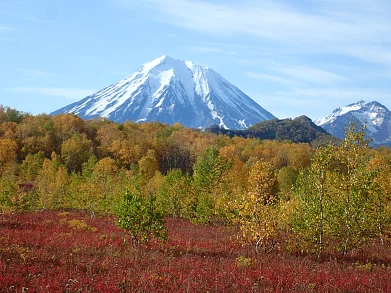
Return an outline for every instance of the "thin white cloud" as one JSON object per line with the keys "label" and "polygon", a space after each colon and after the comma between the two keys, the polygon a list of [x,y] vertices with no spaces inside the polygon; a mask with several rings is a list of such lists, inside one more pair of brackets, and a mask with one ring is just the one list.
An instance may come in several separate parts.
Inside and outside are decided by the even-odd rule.
{"label": "thin white cloud", "polygon": [[277,92],[278,95],[285,96],[305,97],[318,98],[323,98],[329,101],[342,100],[356,102],[360,100],[389,100],[391,96],[391,91],[378,88],[306,88],[302,89],[296,89],[292,91],[283,91]]}
{"label": "thin white cloud", "polygon": [[324,84],[330,84],[343,82],[348,81],[348,79],[338,74],[323,70],[307,67],[294,67],[292,68],[280,68],[279,71],[283,74],[294,78],[299,80],[313,83]]}
{"label": "thin white cloud", "polygon": [[337,84],[349,81],[349,79],[343,76],[329,71],[308,67],[298,66],[294,67],[290,67],[284,64],[274,63],[271,69],[276,72],[274,74],[270,74],[254,72],[245,72],[246,76],[256,79],[280,84],[293,87],[299,87],[305,84]]}
{"label": "thin white cloud", "polygon": [[19,70],[21,72],[25,75],[29,77],[54,77],[58,75],[54,73],[41,70],[31,69],[23,69]]}
{"label": "thin white cloud", "polygon": [[292,6],[289,1],[272,1],[268,0],[258,1],[229,1],[214,3],[198,0],[147,0],[140,2],[121,0],[121,4],[133,9],[136,4],[138,8],[149,9],[151,18],[155,20],[191,30],[206,33],[232,35],[246,35],[293,46],[309,51],[320,52],[331,52],[335,54],[342,54],[377,63],[388,62],[391,43],[390,6],[388,1],[349,0],[342,5],[346,9],[341,9],[340,2],[336,3],[320,0],[307,1],[300,9]]}
{"label": "thin white cloud", "polygon": [[391,65],[391,46],[385,47],[380,45],[374,46],[376,45],[363,45],[359,46],[348,46],[341,48],[342,52],[346,53],[348,55],[356,57],[367,61],[376,63],[383,64]]}
{"label": "thin white cloud", "polygon": [[214,47],[206,47],[192,46],[194,47],[190,47],[190,49],[192,52],[199,53],[216,53],[221,54],[219,53],[230,55],[234,55],[238,54],[237,52]]}
{"label": "thin white cloud", "polygon": [[177,34],[169,33],[165,35],[168,37],[173,38],[180,38],[181,36]]}
{"label": "thin white cloud", "polygon": [[284,77],[269,74],[250,72],[246,72],[245,75],[251,78],[259,80],[264,81],[281,84],[283,85],[290,86],[297,86],[297,83],[295,82],[291,79]]}
{"label": "thin white cloud", "polygon": [[95,89],[90,89],[68,88],[57,88],[37,87],[13,87],[7,89],[12,92],[24,94],[39,95],[49,97],[53,97],[62,98],[70,100],[76,100],[81,99],[95,92]]}
{"label": "thin white cloud", "polygon": [[0,32],[5,31],[11,30],[10,29],[10,27],[4,25],[0,25]]}

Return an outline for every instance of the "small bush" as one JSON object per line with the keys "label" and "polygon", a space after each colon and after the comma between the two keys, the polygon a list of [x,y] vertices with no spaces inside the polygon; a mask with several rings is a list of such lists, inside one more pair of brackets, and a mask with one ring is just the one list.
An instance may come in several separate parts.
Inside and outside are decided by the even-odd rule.
{"label": "small bush", "polygon": [[253,263],[253,262],[251,258],[246,258],[246,257],[242,255],[237,258],[236,259],[236,266],[239,267],[246,267],[244,268],[250,267]]}
{"label": "small bush", "polygon": [[130,192],[128,190],[122,197],[117,210],[117,214],[118,218],[117,225],[121,228],[130,232],[133,241],[133,245],[137,246],[141,240],[146,243],[152,238],[159,238],[165,240],[167,239],[167,233],[164,224],[164,214],[156,210],[155,197],[151,195],[146,199],[139,191]]}

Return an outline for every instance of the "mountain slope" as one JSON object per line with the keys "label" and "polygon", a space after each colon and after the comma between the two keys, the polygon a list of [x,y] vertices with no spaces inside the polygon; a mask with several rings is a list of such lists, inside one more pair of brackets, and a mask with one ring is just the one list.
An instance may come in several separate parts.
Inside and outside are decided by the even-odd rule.
{"label": "mountain slope", "polygon": [[230,130],[222,129],[216,126],[206,129],[214,133],[225,134],[230,136],[248,137],[263,139],[277,140],[281,141],[288,140],[297,143],[308,143],[316,145],[328,143],[336,139],[333,137],[322,128],[314,124],[311,119],[305,116],[301,116],[294,119],[274,119],[260,122],[244,130]]}
{"label": "mountain slope", "polygon": [[265,110],[249,97],[210,68],[198,66],[189,61],[176,60],[167,56],[163,56],[144,65],[133,74],[117,83],[101,90],[77,102],[60,109],[52,113],[54,115],[62,113],[73,113],[85,119],[92,119],[96,117],[105,117],[116,122],[122,123],[127,120],[139,122],[152,121],[157,121],[170,124],[178,122],[188,127],[203,128],[216,124],[222,127],[232,129],[242,129],[264,120],[275,118],[272,114]]}
{"label": "mountain slope", "polygon": [[367,123],[367,136],[373,138],[373,145],[390,145],[391,141],[391,112],[383,105],[375,101],[369,102],[359,101],[359,102],[351,104],[345,107],[341,107],[335,110],[328,116],[315,121],[316,124],[324,129],[331,134],[339,138],[344,138],[344,128],[351,122],[358,121],[360,124]]}

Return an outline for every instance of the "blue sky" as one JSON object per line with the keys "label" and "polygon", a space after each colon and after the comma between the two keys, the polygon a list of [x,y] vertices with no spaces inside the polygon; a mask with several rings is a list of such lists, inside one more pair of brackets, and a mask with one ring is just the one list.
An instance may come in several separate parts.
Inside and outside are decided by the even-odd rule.
{"label": "blue sky", "polygon": [[0,0],[0,103],[34,114],[51,112],[120,80],[135,71],[143,64],[163,55],[186,60],[212,68],[251,97],[263,107],[279,118],[295,117],[303,114],[315,119],[330,114],[334,109],[360,100],[371,101],[376,100],[391,109],[391,0],[229,0],[74,0]]}

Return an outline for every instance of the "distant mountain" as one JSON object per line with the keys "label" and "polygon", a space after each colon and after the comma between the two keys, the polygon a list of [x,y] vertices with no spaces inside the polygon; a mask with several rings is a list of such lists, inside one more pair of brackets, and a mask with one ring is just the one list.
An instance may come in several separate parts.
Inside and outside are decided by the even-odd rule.
{"label": "distant mountain", "polygon": [[73,113],[84,119],[92,119],[98,117],[105,117],[120,124],[126,120],[139,122],[156,121],[170,124],[178,122],[188,127],[197,128],[205,128],[215,124],[228,129],[244,129],[260,121],[276,118],[236,87],[223,78],[220,74],[207,67],[202,67],[194,64],[190,61],[176,60],[165,55],[144,65],[132,75],[81,100],[51,113],[53,115],[64,113]]}
{"label": "distant mountain", "polygon": [[331,134],[339,138],[344,138],[344,128],[351,122],[358,121],[361,125],[366,122],[367,126],[367,136],[373,139],[372,145],[391,145],[391,112],[383,105],[375,101],[369,102],[359,101],[359,102],[351,104],[345,107],[341,107],[335,110],[328,116],[315,121],[316,124],[324,129]]}
{"label": "distant mountain", "polygon": [[287,140],[297,143],[309,143],[313,145],[319,145],[335,141],[335,138],[328,133],[322,128],[314,124],[311,119],[305,116],[301,116],[294,119],[274,119],[260,122],[244,130],[228,130],[218,127],[217,125],[206,129],[214,133],[225,134],[230,136],[248,137],[283,141]]}

